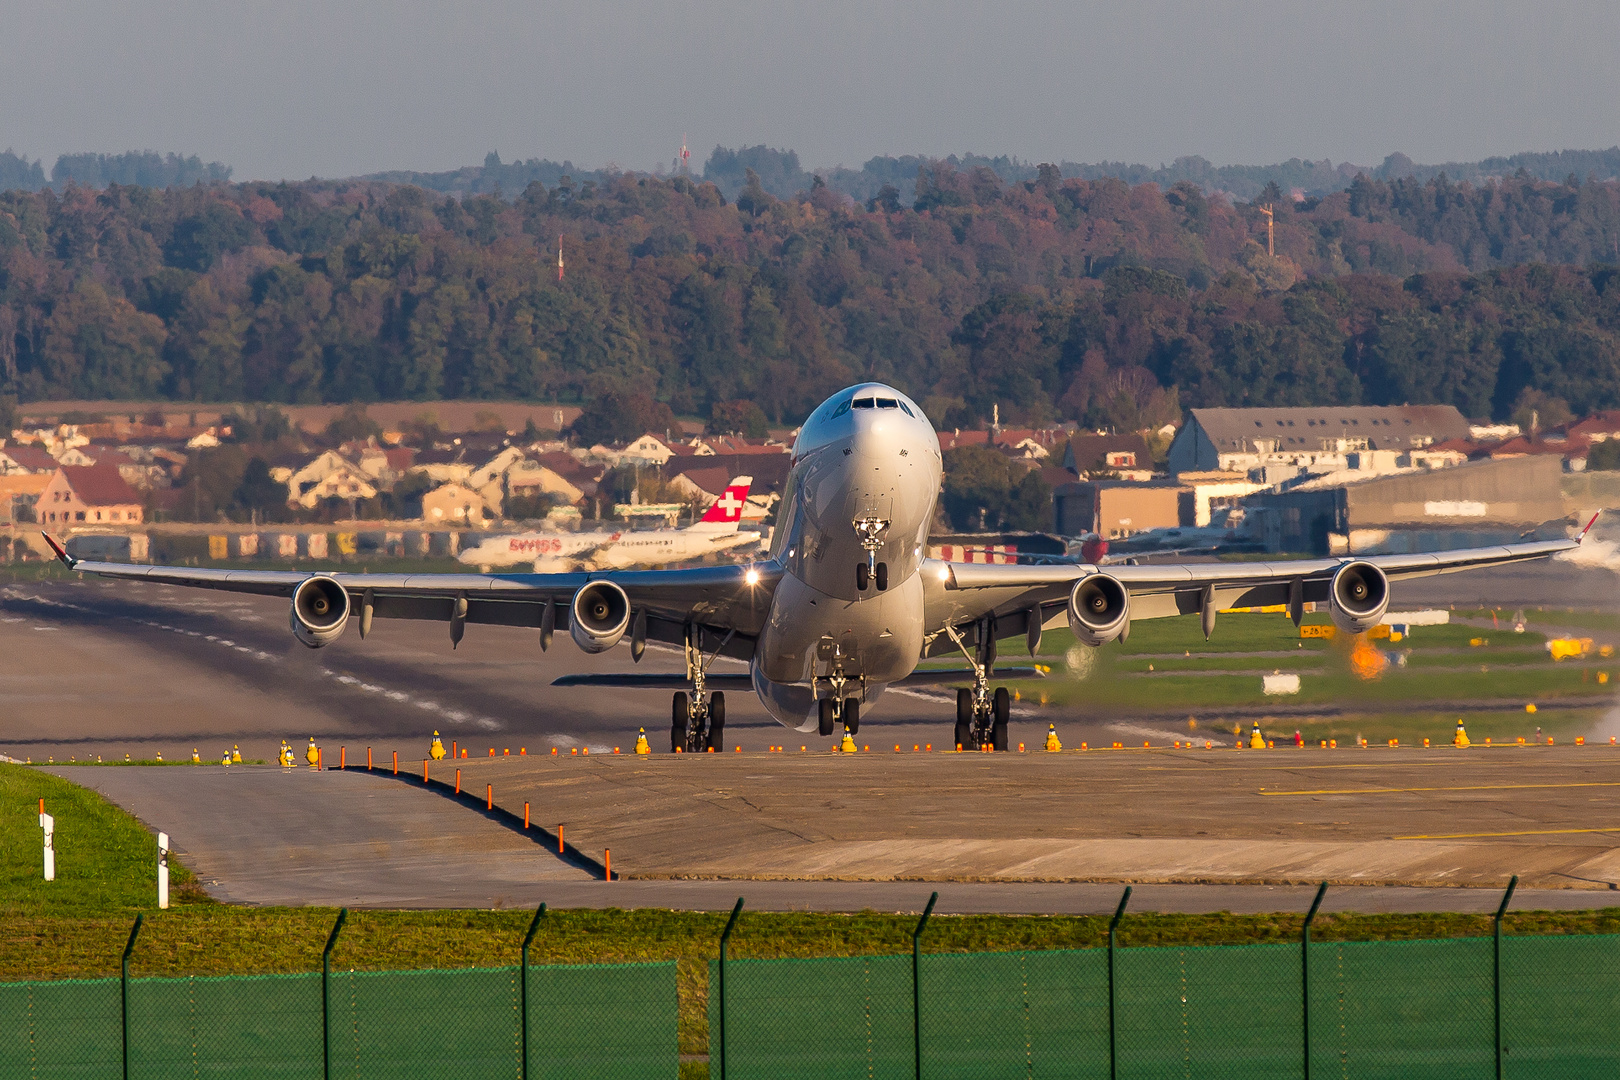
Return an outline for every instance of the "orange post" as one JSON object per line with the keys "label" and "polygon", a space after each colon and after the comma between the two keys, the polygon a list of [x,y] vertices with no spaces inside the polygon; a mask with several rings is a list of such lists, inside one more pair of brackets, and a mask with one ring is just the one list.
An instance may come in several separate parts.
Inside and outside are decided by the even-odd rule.
{"label": "orange post", "polygon": [[559,845],[558,850],[560,854],[564,853],[564,828],[562,824],[559,824],[557,831],[558,835],[558,841]]}
{"label": "orange post", "polygon": [[486,810],[493,810],[492,784],[486,786]]}
{"label": "orange post", "polygon": [[316,762],[315,766],[318,772],[324,770],[323,759],[323,754],[321,750],[317,749]]}
{"label": "orange post", "polygon": [[526,801],[524,804],[524,829],[527,830],[530,828],[530,804]]}
{"label": "orange post", "polygon": [[393,772],[396,776],[398,773],[398,754],[397,750],[393,752]]}
{"label": "orange post", "polygon": [[612,881],[611,860],[611,853],[610,849],[604,849],[604,858],[605,880]]}
{"label": "orange post", "polygon": [[367,748],[367,769],[369,772],[372,768],[372,749],[369,745]]}
{"label": "orange post", "polygon": [[429,782],[429,759],[423,759],[423,783],[425,784]]}
{"label": "orange post", "polygon": [[461,791],[461,771],[458,767],[455,774],[455,794],[459,795]]}
{"label": "orange post", "polygon": [[453,760],[459,757],[457,746],[458,746],[457,742],[453,739],[452,744],[452,751],[451,756]]}
{"label": "orange post", "polygon": [[340,746],[340,770],[346,769],[346,746]]}
{"label": "orange post", "polygon": [[43,797],[39,797],[39,811],[40,815],[44,815],[44,801]]}

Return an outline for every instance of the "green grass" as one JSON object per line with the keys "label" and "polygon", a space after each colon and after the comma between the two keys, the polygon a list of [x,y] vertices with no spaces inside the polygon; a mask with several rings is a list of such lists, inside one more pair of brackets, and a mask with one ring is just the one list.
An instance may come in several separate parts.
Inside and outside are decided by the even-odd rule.
{"label": "green grass", "polygon": [[[11,917],[36,914],[71,915],[136,911],[156,904],[156,839],[139,822],[92,791],[46,773],[23,766],[0,764],[0,907]],[[178,903],[211,903],[186,869],[170,859],[171,901]],[[40,797],[45,799],[45,810],[55,818],[56,881],[43,881],[43,840],[38,818]]]}

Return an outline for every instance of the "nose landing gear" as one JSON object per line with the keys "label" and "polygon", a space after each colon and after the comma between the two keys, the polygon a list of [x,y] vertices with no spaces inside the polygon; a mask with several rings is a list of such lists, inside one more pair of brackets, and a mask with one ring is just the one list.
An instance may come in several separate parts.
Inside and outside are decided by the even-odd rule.
{"label": "nose landing gear", "polygon": [[829,673],[815,679],[818,690],[824,682],[829,694],[818,699],[818,732],[823,737],[832,736],[838,724],[842,724],[846,734],[852,736],[859,732],[860,697],[844,692],[856,681],[844,673],[842,662],[843,656],[836,645],[826,642],[822,652],[831,665]]}

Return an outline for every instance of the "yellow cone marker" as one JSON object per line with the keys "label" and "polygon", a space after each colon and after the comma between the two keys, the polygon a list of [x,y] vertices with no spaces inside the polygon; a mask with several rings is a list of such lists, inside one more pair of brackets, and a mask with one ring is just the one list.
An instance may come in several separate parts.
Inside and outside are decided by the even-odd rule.
{"label": "yellow cone marker", "polygon": [[1055,730],[1055,724],[1049,724],[1049,730],[1045,745],[1045,750],[1049,752],[1058,752],[1062,750],[1062,745]]}
{"label": "yellow cone marker", "polygon": [[444,759],[446,755],[439,732],[435,730],[433,736],[430,746],[430,757],[435,761]]}
{"label": "yellow cone marker", "polygon": [[638,755],[651,755],[650,746],[645,733],[645,728],[639,730],[634,752]]}
{"label": "yellow cone marker", "polygon": [[1257,719],[1253,724],[1249,742],[1250,748],[1262,749],[1266,747],[1266,742],[1262,733]]}
{"label": "yellow cone marker", "polygon": [[845,753],[857,753],[857,748],[849,732],[846,730],[841,744],[839,750]]}
{"label": "yellow cone marker", "polygon": [[320,752],[315,741],[311,735],[305,756],[308,764],[311,768],[316,767],[320,759]]}
{"label": "yellow cone marker", "polygon": [[194,747],[191,757],[192,763],[200,764],[201,762],[200,756],[197,748]]}
{"label": "yellow cone marker", "polygon": [[1463,722],[1460,717],[1457,721],[1453,742],[1454,746],[1461,748],[1469,747],[1471,744],[1470,740],[1465,730]]}
{"label": "yellow cone marker", "polygon": [[240,750],[239,745],[233,745],[230,757],[231,763],[235,764],[239,764],[243,761]]}

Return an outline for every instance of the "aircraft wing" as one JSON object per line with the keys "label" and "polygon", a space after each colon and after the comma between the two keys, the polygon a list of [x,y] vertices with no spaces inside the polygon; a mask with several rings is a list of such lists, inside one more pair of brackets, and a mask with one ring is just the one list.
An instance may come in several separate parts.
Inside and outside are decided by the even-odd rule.
{"label": "aircraft wing", "polygon": [[1101,572],[1118,580],[1129,594],[1130,620],[1200,613],[1208,600],[1218,609],[1327,601],[1333,574],[1347,562],[1367,562],[1379,568],[1393,581],[1543,559],[1578,546],[1586,530],[1577,538],[1418,554],[1337,557],[1261,562],[1168,563],[1143,565],[1024,565],[960,564],[928,560],[923,569],[929,588],[928,635],[937,635],[928,649],[929,656],[955,650],[943,633],[944,626],[963,627],[993,617],[998,638],[1027,634],[1037,611],[1043,626],[1065,624],[1068,598],[1077,580]]}
{"label": "aircraft wing", "polygon": [[748,660],[782,571],[776,564],[726,565],[664,570],[581,572],[550,574],[372,573],[222,569],[98,562],[71,558],[55,539],[45,534],[58,559],[73,570],[109,578],[290,598],[299,584],[314,576],[330,577],[347,592],[356,613],[369,601],[374,617],[452,622],[464,600],[464,622],[542,628],[549,605],[555,630],[569,630],[569,606],[576,591],[591,581],[610,580],[623,588],[634,611],[647,613],[647,640],[683,644],[687,624],[731,638],[721,653]]}

